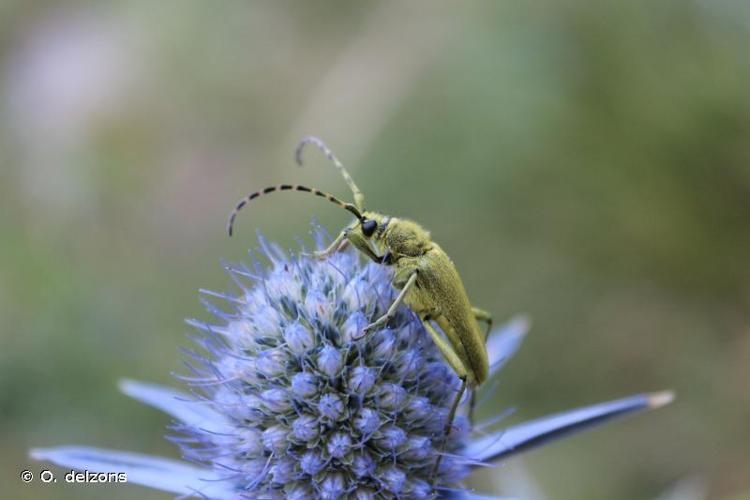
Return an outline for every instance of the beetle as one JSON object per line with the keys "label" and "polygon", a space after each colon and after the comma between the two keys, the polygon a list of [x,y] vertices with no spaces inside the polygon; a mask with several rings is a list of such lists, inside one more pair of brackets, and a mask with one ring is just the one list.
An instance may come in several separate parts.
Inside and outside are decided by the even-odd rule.
{"label": "beetle", "polygon": [[[322,197],[352,213],[356,219],[343,229],[326,249],[314,253],[314,257],[322,259],[342,250],[350,244],[365,256],[378,264],[394,267],[393,285],[399,292],[385,314],[368,325],[356,340],[386,325],[403,303],[418,315],[424,327],[449,365],[461,381],[461,386],[453,401],[444,430],[443,448],[450,432],[460,402],[467,388],[472,391],[469,418],[473,420],[476,388],[488,378],[489,368],[486,340],[492,325],[492,317],[488,312],[471,305],[460,276],[454,264],[440,246],[431,239],[429,232],[416,222],[364,209],[364,196],[344,166],[322,140],[316,137],[306,137],[298,145],[295,155],[298,164],[302,165],[302,152],[306,145],[314,145],[328,158],[339,171],[353,194],[354,203],[347,203],[321,190],[300,185],[280,184],[252,193],[241,199],[229,216],[228,231],[231,237],[235,219],[239,211],[249,202],[263,195],[278,191],[290,190],[310,193]],[[442,447],[432,472],[437,475],[443,451]],[[485,322],[488,328],[482,333],[478,322]],[[434,328],[433,322],[439,326],[445,338]]]}

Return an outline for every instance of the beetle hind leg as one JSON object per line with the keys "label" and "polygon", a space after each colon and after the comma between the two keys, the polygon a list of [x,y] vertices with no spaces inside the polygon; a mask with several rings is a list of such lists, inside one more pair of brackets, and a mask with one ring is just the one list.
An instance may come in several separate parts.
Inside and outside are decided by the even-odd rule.
{"label": "beetle hind leg", "polygon": [[346,238],[346,232],[342,231],[336,238],[327,248],[323,250],[315,251],[311,254],[308,255],[318,260],[322,260],[327,258],[335,253],[343,250],[347,246],[349,242]]}
{"label": "beetle hind leg", "polygon": [[[472,307],[472,313],[477,321],[486,322],[485,339],[484,337],[485,345],[492,329],[493,321],[492,315],[487,311],[476,307]],[[468,416],[472,428],[474,423],[475,409],[477,400],[476,387],[471,392],[470,402]]]}
{"label": "beetle hind leg", "polygon": [[485,333],[485,344],[492,328],[493,323],[493,319],[491,314],[487,311],[476,307],[471,307],[472,313],[477,321],[485,322],[487,326]]}

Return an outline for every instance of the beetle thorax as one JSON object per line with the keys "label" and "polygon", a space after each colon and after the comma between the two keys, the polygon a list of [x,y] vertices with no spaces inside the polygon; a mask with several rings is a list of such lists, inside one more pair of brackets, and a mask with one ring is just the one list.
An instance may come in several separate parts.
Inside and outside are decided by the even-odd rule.
{"label": "beetle thorax", "polygon": [[389,220],[381,236],[381,242],[390,252],[396,256],[417,256],[422,255],[428,251],[432,245],[429,232],[418,224],[412,221],[393,217]]}

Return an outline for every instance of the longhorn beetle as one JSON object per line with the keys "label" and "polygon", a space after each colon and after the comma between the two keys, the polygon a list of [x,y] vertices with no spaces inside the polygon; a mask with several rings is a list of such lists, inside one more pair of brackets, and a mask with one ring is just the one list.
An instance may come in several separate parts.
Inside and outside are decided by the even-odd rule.
{"label": "longhorn beetle", "polygon": [[[461,380],[461,386],[453,401],[445,427],[442,446],[433,470],[433,482],[436,478],[447,437],[451,430],[458,406],[467,386],[472,390],[469,418],[473,419],[475,400],[475,389],[486,380],[489,371],[486,339],[493,322],[489,313],[471,305],[459,274],[451,260],[438,244],[432,241],[428,232],[415,222],[365,210],[363,195],[343,165],[323,142],[315,137],[306,137],[298,144],[295,156],[298,164],[302,166],[302,153],[305,146],[311,144],[319,148],[340,172],[353,194],[354,203],[346,203],[323,191],[305,186],[284,184],[269,187],[246,196],[239,202],[229,216],[228,231],[231,237],[235,219],[239,211],[249,202],[260,196],[277,191],[293,190],[310,193],[322,197],[352,213],[357,219],[342,230],[329,247],[313,254],[318,258],[325,258],[351,244],[375,263],[395,267],[393,285],[400,292],[385,314],[367,326],[357,340],[385,325],[403,302],[418,315],[427,331],[445,359]],[[480,330],[478,321],[486,322],[487,328],[483,335]],[[439,334],[431,322],[437,323],[446,338]]]}

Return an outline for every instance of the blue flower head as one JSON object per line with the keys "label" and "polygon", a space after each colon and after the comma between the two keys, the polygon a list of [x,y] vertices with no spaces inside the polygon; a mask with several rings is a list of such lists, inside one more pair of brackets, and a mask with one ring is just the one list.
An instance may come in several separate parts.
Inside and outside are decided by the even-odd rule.
{"label": "blue flower head", "polygon": [[[149,384],[123,381],[122,391],[175,417],[173,440],[179,445],[185,462],[90,448],[66,447],[32,451],[32,456],[74,468],[128,473],[129,481],[180,494],[217,498],[397,498],[472,497],[463,482],[475,467],[608,419],[666,403],[671,398],[668,393],[635,396],[561,414],[475,437],[467,418],[459,413],[448,436],[443,432],[452,402],[460,384],[412,311],[402,306],[386,327],[361,338],[364,327],[384,313],[396,297],[388,267],[362,261],[355,251],[340,252],[322,261],[304,255],[290,256],[261,238],[262,253],[271,265],[263,266],[254,258],[252,267],[226,266],[240,290],[235,296],[204,291],[205,295],[226,301],[227,311],[206,300],[207,307],[217,318],[213,324],[189,320],[201,333],[195,340],[198,348],[187,352],[191,373],[181,378],[191,387],[191,395]],[[514,320],[491,334],[488,344],[492,374],[515,352],[527,327],[523,320]],[[434,478],[433,469],[439,455],[443,457]]]}

